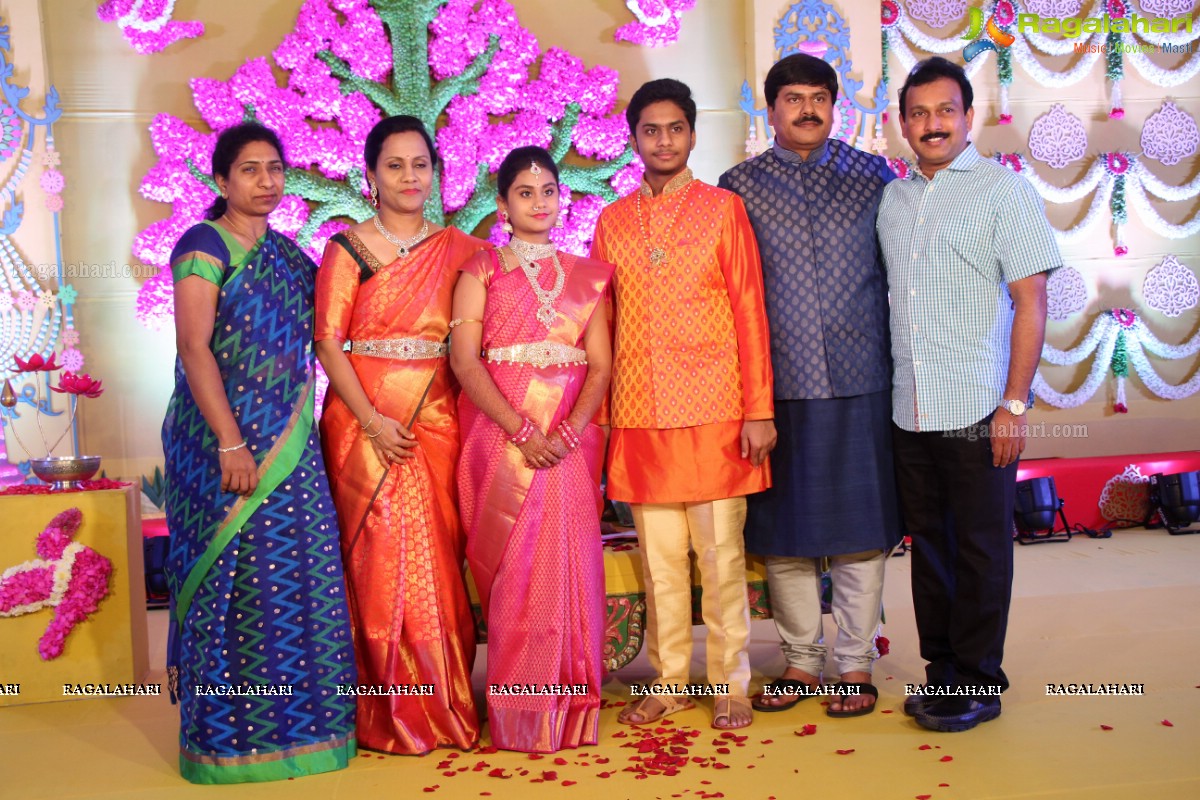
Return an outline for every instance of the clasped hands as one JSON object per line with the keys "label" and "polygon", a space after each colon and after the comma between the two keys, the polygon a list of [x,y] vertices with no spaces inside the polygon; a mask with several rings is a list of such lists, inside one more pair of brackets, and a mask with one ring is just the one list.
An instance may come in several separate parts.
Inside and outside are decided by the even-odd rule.
{"label": "clasped hands", "polygon": [[570,453],[570,449],[557,432],[547,436],[537,428],[525,443],[517,446],[524,457],[526,467],[533,469],[545,469],[553,466],[558,463]]}

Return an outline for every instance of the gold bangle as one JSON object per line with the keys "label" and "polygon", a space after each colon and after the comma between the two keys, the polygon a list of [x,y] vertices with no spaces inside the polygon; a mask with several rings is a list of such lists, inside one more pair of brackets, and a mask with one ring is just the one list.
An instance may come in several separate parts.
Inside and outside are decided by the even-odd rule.
{"label": "gold bangle", "polygon": [[369,438],[373,439],[380,435],[385,427],[384,419],[381,414],[379,420],[380,424],[378,430],[373,434],[366,431],[366,428],[363,429],[366,434]]}
{"label": "gold bangle", "polygon": [[472,323],[483,324],[482,320],[470,319],[457,318],[450,321],[449,328],[452,329],[466,323]]}
{"label": "gold bangle", "polygon": [[369,417],[367,423],[361,424],[361,429],[365,431],[369,426],[374,419],[378,412],[374,406],[372,406],[372,413]]}

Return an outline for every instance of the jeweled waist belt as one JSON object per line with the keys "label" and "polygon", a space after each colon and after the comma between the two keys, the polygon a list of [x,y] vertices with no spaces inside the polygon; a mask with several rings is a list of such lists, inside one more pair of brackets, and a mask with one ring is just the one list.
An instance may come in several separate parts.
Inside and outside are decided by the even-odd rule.
{"label": "jeweled waist belt", "polygon": [[555,342],[535,342],[488,349],[483,353],[486,360],[493,363],[523,363],[541,367],[575,364],[587,364],[586,352],[578,348]]}
{"label": "jeweled waist belt", "polygon": [[401,339],[353,341],[350,350],[352,354],[404,360],[430,359],[447,357],[449,350],[448,345],[443,342],[409,338],[399,338]]}

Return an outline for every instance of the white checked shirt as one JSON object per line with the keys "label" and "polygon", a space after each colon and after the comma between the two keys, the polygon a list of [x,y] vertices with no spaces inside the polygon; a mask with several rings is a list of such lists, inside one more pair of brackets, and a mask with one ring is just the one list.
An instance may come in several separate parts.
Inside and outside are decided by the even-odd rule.
{"label": "white checked shirt", "polygon": [[978,423],[1000,404],[1007,378],[1013,307],[1007,284],[1061,266],[1062,260],[1040,196],[1028,181],[1000,164],[980,156],[972,142],[930,181],[917,168],[904,180],[893,181],[885,188],[877,220],[877,229],[888,274],[893,361],[893,421],[907,431],[954,430]]}

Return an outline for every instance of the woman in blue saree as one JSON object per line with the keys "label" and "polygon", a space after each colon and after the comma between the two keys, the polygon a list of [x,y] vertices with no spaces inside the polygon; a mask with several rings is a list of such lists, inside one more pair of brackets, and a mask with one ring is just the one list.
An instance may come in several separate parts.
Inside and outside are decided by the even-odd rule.
{"label": "woman in blue saree", "polygon": [[171,538],[167,571],[172,600],[167,677],[181,708],[180,770],[189,781],[206,784],[277,780],[344,768],[355,753],[354,721],[355,697],[341,688],[356,682],[335,517],[314,420],[313,324],[314,264],[294,243],[267,228],[267,216],[282,198],[284,166],[279,138],[259,124],[242,124],[220,134],[213,156],[214,178],[222,194],[203,222],[184,232],[172,254],[178,352],[175,387],[163,427],[167,487],[166,508]]}

